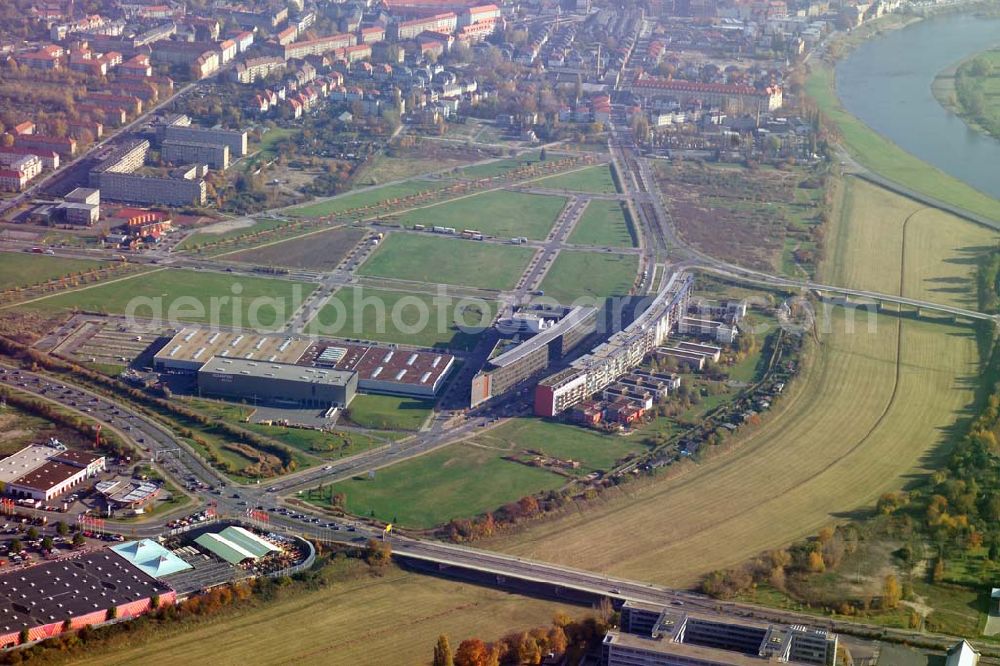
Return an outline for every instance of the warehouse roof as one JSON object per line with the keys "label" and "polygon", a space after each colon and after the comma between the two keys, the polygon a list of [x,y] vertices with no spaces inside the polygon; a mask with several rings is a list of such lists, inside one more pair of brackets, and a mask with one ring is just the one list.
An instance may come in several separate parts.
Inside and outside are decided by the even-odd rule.
{"label": "warehouse roof", "polygon": [[0,482],[9,483],[42,466],[52,457],[62,452],[60,449],[51,446],[39,445],[30,445],[5,458],[0,461]]}
{"label": "warehouse roof", "polygon": [[56,461],[51,461],[14,480],[10,485],[41,491],[47,491],[75,476],[84,472],[84,468]]}
{"label": "warehouse roof", "polygon": [[196,543],[227,562],[231,564],[238,564],[248,559],[258,559],[253,553],[234,543],[216,533],[205,533],[195,539]]}
{"label": "warehouse roof", "polygon": [[42,563],[36,566],[0,574],[0,633],[5,634],[18,631],[24,627],[33,627],[62,621],[71,616],[80,616],[170,591],[168,586],[156,580],[105,548],[68,559]]}
{"label": "warehouse roof", "polygon": [[265,335],[227,331],[215,331],[206,328],[184,327],[154,356],[155,363],[165,365],[176,363],[204,363],[214,356],[283,363],[295,363],[311,345],[310,341],[301,337],[282,335]]}
{"label": "warehouse roof", "polygon": [[166,548],[148,538],[143,540],[126,542],[110,547],[114,552],[153,578],[159,578],[192,568],[192,566]]}
{"label": "warehouse roof", "polygon": [[364,387],[363,382],[373,381],[413,386],[436,386],[440,379],[449,372],[454,362],[453,355],[431,350],[418,350],[340,342],[316,343],[300,360],[300,364],[329,366],[337,370],[358,372],[359,387]]}
{"label": "warehouse roof", "polygon": [[226,374],[261,378],[342,386],[347,385],[355,374],[354,372],[304,366],[291,364],[271,362],[262,362],[243,359],[216,356],[211,358],[200,368],[199,373],[214,374]]}

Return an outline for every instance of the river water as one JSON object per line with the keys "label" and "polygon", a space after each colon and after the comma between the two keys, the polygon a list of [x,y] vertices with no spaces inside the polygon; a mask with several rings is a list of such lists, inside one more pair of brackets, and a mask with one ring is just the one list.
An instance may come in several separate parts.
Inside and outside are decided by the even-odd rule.
{"label": "river water", "polygon": [[1000,140],[972,130],[958,117],[944,108],[933,96],[930,85],[941,71],[979,52],[1000,44],[1000,19],[986,19],[970,15],[955,15],[929,19],[866,41],[841,61],[836,70],[837,91],[843,106],[851,113],[907,151],[974,187],[1000,199]]}

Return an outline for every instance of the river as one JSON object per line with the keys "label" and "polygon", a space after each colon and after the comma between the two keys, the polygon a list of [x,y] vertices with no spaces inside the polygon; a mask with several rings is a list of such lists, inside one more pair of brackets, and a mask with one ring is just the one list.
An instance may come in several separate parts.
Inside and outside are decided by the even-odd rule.
{"label": "river", "polygon": [[907,151],[981,191],[1000,199],[1000,141],[970,128],[958,117],[943,107],[933,96],[930,85],[941,71],[979,52],[1000,44],[1000,19],[986,19],[970,15],[951,15],[921,21],[864,42],[838,64],[836,72],[837,91],[843,106],[851,113]]}

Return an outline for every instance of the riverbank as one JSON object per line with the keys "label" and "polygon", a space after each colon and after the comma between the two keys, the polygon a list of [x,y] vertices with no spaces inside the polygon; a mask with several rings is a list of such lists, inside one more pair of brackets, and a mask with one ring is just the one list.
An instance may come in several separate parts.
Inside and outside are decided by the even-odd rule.
{"label": "riverbank", "polygon": [[809,62],[804,93],[815,103],[823,118],[826,127],[852,158],[864,167],[890,180],[944,202],[990,219],[1000,221],[1000,201],[917,157],[873,129],[844,108],[837,93],[834,67],[839,59],[844,57],[867,40],[921,21],[920,17],[898,16],[890,15],[836,39],[830,44],[828,57],[822,60],[814,59]]}
{"label": "riverbank", "polygon": [[964,60],[944,70],[936,76],[932,85],[932,94],[943,107],[958,116],[973,130],[1000,139],[1000,107],[997,106],[1000,101],[1000,48],[992,48]]}

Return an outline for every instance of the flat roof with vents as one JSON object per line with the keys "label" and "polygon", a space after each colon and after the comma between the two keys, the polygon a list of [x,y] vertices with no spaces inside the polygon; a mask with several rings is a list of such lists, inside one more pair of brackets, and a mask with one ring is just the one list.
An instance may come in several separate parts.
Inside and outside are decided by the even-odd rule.
{"label": "flat roof with vents", "polygon": [[15,633],[26,627],[33,628],[96,612],[170,592],[171,588],[130,563],[108,548],[56,561],[46,562],[30,567],[0,574],[0,634]]}
{"label": "flat roof with vents", "polygon": [[43,445],[30,445],[0,461],[0,482],[8,484],[21,477],[40,468],[53,457],[62,452],[60,449]]}
{"label": "flat roof with vents", "polygon": [[413,350],[338,341],[337,343],[318,342],[299,359],[299,365],[330,367],[340,370],[350,370],[358,373],[358,390],[371,392],[433,397],[442,386],[446,377],[454,366],[454,356],[434,350]]}
{"label": "flat roof with vents", "polygon": [[154,356],[154,366],[160,369],[195,371],[213,356],[225,356],[285,363],[296,363],[312,343],[305,338],[286,335],[268,335],[243,332],[218,331],[197,327],[184,327]]}

